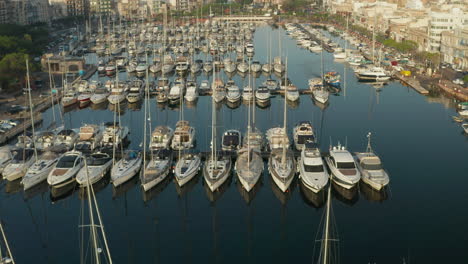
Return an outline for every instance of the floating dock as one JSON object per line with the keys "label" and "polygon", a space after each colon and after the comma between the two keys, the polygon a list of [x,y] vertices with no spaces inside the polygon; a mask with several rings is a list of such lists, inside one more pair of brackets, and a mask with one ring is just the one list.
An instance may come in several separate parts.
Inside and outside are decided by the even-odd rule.
{"label": "floating dock", "polygon": [[[26,116],[22,118],[23,121],[9,130],[4,133],[0,135],[0,144],[2,145],[14,138],[20,134],[24,133],[24,131],[29,129],[32,125],[31,118],[28,116]],[[34,124],[38,124],[42,122],[42,114],[39,112],[34,115]]]}
{"label": "floating dock", "polygon": [[401,82],[414,89],[419,93],[425,95],[429,94],[429,91],[422,87],[417,79],[406,77],[399,73],[396,73],[394,76],[401,81]]}

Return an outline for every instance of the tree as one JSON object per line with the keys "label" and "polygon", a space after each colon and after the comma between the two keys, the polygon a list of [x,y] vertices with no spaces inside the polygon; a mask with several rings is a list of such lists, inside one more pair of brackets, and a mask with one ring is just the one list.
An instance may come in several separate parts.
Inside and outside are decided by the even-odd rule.
{"label": "tree", "polygon": [[26,71],[26,65],[25,61],[27,57],[27,55],[23,53],[11,53],[4,56],[0,62],[0,84],[4,90],[10,88],[16,84],[21,84],[24,79]]}

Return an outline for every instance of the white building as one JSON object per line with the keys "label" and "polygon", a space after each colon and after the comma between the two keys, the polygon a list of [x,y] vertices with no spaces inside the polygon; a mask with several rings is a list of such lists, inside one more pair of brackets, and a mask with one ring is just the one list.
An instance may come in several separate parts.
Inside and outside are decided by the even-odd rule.
{"label": "white building", "polygon": [[429,16],[428,35],[430,40],[428,50],[432,52],[436,52],[440,51],[441,36],[443,31],[449,31],[457,29],[461,29],[468,26],[468,13],[465,12],[458,8],[453,8],[449,11],[445,12],[430,12]]}

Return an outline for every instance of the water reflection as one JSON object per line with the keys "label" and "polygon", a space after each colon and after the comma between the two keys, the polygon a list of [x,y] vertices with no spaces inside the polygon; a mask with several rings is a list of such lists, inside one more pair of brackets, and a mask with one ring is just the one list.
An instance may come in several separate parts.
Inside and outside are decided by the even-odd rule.
{"label": "water reflection", "polygon": [[145,192],[142,187],[141,189],[143,200],[146,204],[147,203],[157,197],[170,183],[172,178],[172,174],[170,172],[165,179],[155,186],[149,190]]}
{"label": "water reflection", "polygon": [[49,189],[49,185],[46,180],[42,182],[24,191],[23,198],[26,200],[30,199],[40,194],[46,193]]}
{"label": "water reflection", "polygon": [[[95,194],[96,194],[106,188],[110,181],[110,173],[107,173],[105,176],[95,183],[92,186],[94,193]],[[86,187],[80,187],[79,190],[78,195],[79,199],[85,200],[88,198],[87,194],[88,188]]]}
{"label": "water reflection", "polygon": [[128,192],[128,191],[136,186],[138,182],[138,177],[133,177],[128,181],[116,187],[114,186],[113,185],[112,198],[115,199],[119,197],[120,197]]}
{"label": "water reflection", "polygon": [[231,185],[233,176],[232,177],[232,172],[228,177],[226,181],[216,190],[213,192],[203,180],[203,185],[207,196],[211,204],[215,204],[217,201],[225,192]]}
{"label": "water reflection", "polygon": [[383,202],[389,198],[388,192],[389,192],[388,188],[387,187],[379,191],[376,190],[372,188],[368,185],[364,183],[360,183],[359,186],[360,192],[364,197],[366,200],[378,202]]}
{"label": "water reflection", "polygon": [[335,198],[343,203],[351,206],[357,203],[359,199],[359,194],[358,190],[359,188],[358,186],[352,187],[354,188],[348,189],[344,188],[338,185],[333,182],[332,185],[332,193]]}
{"label": "water reflection", "polygon": [[13,181],[7,181],[5,187],[5,192],[8,194],[14,194],[20,192],[22,189],[21,178]]}
{"label": "water reflection", "polygon": [[310,206],[315,208],[317,209],[323,207],[325,204],[327,193],[328,192],[324,189],[328,189],[329,188],[325,188],[318,193],[315,193],[309,189],[301,182],[300,184],[299,182],[301,196],[304,202]]}
{"label": "water reflection", "polygon": [[77,183],[74,181],[70,183],[60,187],[50,187],[50,198],[53,203],[63,200],[71,196],[78,187]]}

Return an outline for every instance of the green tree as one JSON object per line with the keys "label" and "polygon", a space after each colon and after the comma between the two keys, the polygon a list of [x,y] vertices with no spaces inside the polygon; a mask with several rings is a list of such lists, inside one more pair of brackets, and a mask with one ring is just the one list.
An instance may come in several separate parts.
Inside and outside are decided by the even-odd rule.
{"label": "green tree", "polygon": [[4,56],[0,61],[0,84],[2,89],[6,89],[11,88],[20,85],[24,79],[26,71],[26,66],[25,61],[28,56],[24,53],[11,53]]}

